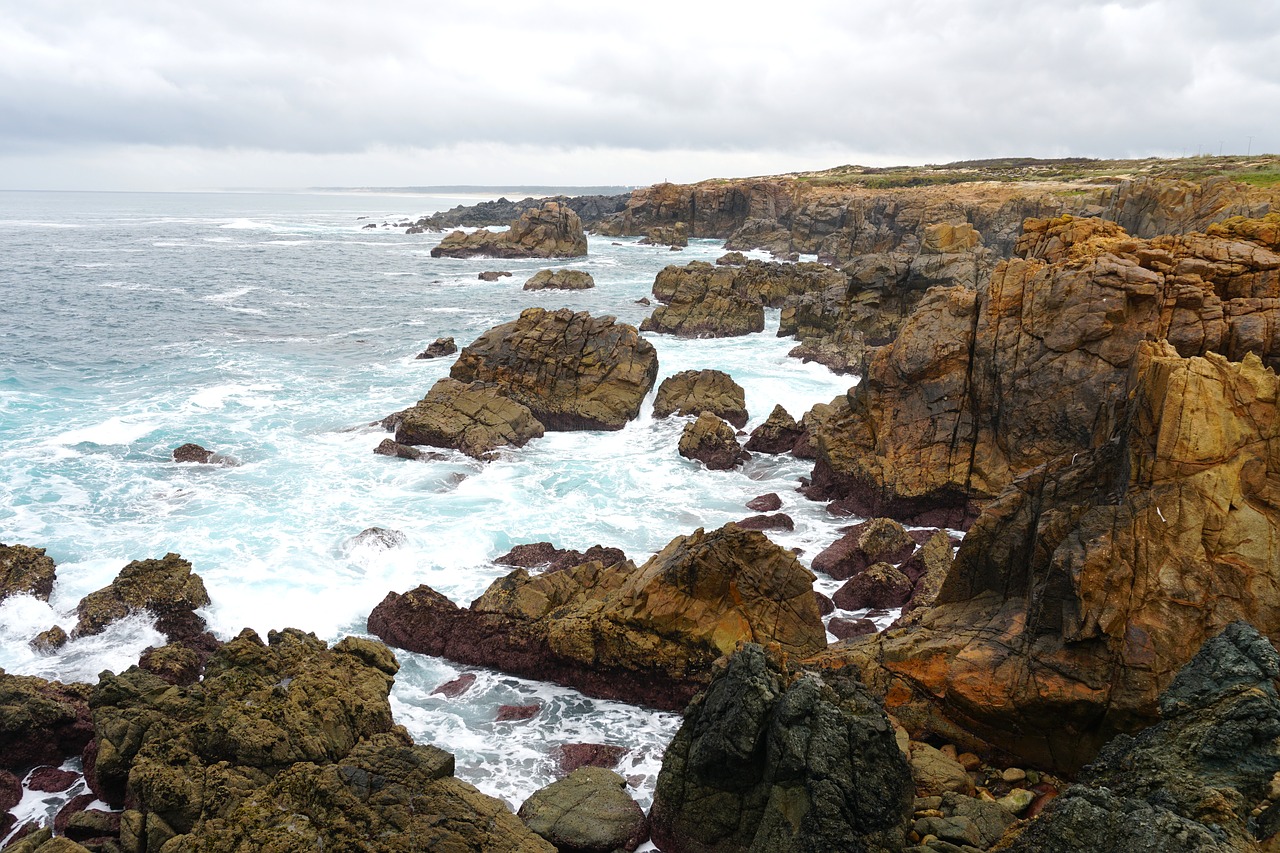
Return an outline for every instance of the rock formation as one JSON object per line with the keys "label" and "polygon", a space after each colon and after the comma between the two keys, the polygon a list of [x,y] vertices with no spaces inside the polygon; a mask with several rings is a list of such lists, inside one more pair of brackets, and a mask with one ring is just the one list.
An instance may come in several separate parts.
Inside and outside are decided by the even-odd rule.
{"label": "rock formation", "polygon": [[613,317],[593,317],[585,312],[529,308],[516,320],[490,329],[461,351],[449,374],[459,382],[490,382],[499,393],[528,408],[534,417],[548,430],[619,429],[638,415],[642,401],[656,381],[659,360],[652,344],[640,337],[634,327],[617,322]]}
{"label": "rock formation", "polygon": [[745,446],[746,451],[773,454],[789,452],[793,449],[803,432],[801,427],[782,406],[776,404],[767,419],[752,432]]}
{"label": "rock formation", "polygon": [[447,230],[462,227],[504,226],[528,211],[540,209],[548,202],[553,202],[573,210],[587,227],[591,227],[606,216],[623,211],[631,193],[616,195],[587,195],[571,197],[563,196],[536,198],[529,197],[515,202],[503,198],[493,201],[485,201],[472,205],[459,205],[452,209],[419,219],[411,225],[406,233],[418,233]]}
{"label": "rock formation", "polygon": [[194,443],[186,443],[172,450],[172,460],[179,463],[191,463],[204,464],[227,467],[234,467],[240,464],[238,460],[233,457],[222,455]]}
{"label": "rock formation", "polygon": [[721,851],[901,850],[913,802],[911,773],[882,708],[852,679],[823,679],[812,673],[788,671],[756,644],[744,645],[685,712],[685,721],[666,750],[650,816],[653,840],[666,853]]}
{"label": "rock formation", "polygon": [[613,853],[618,850],[633,851],[648,837],[647,819],[640,807],[626,792],[626,780],[611,770],[586,766],[575,770],[563,779],[535,791],[519,808],[518,817],[535,833],[554,845],[560,851],[569,850],[578,853]]}
{"label": "rock formation", "polygon": [[499,258],[536,258],[579,257],[587,255],[587,241],[580,218],[572,209],[555,202],[547,202],[540,207],[527,210],[511,223],[506,232],[493,232],[483,229],[470,233],[455,231],[445,236],[439,245],[431,250],[431,257],[467,258],[479,256]]}
{"label": "rock formation", "polygon": [[695,262],[686,268],[668,267],[658,274],[653,291],[656,298],[661,302],[641,324],[641,330],[672,334],[684,337],[708,338],[738,336],[764,330],[764,312],[763,303],[732,291],[733,267],[717,268],[704,262]]}
{"label": "rock formation", "polygon": [[451,355],[457,351],[457,347],[453,337],[439,337],[415,358],[420,359],[431,359]]}
{"label": "rock formation", "polygon": [[526,281],[523,286],[523,290],[539,290],[548,289],[571,290],[580,290],[593,288],[595,284],[593,277],[588,273],[581,270],[567,269],[555,270],[545,269],[540,271]]}
{"label": "rock formation", "polygon": [[682,371],[664,379],[659,386],[654,403],[654,418],[664,418],[674,415],[698,415],[704,412],[712,413],[740,429],[746,425],[748,418],[745,402],[745,391],[728,374],[719,370],[705,369]]}
{"label": "rock formation", "polygon": [[678,451],[681,456],[703,463],[710,470],[730,470],[749,458],[750,454],[743,450],[737,440],[734,430],[729,424],[710,412],[703,412],[696,420],[685,425],[679,443]]}
{"label": "rock formation", "polygon": [[688,228],[682,221],[669,226],[661,226],[649,229],[640,243],[644,245],[665,245],[673,247],[686,247],[688,243]]}
{"label": "rock formation", "polygon": [[961,287],[930,289],[893,342],[872,352],[863,382],[814,416],[815,467],[810,497],[843,499],[856,514],[909,517],[932,513],[936,519],[958,524],[1023,473],[1054,458],[1098,447],[1111,440],[1103,414],[1122,400],[1127,375],[1142,341],[1165,338],[1185,357],[1219,352],[1236,361],[1251,351],[1272,363],[1280,354],[1280,256],[1265,242],[1266,220],[1232,220],[1209,234],[1136,240],[1108,222],[1081,223],[1066,217],[1048,222],[1029,221],[1019,247],[1028,257],[1001,262],[976,291]]}
{"label": "rock formation", "polygon": [[85,684],[65,684],[36,677],[12,675],[0,670],[0,769],[20,775],[39,765],[60,765],[67,757],[80,754],[94,734],[88,703],[91,687]]}
{"label": "rock formation", "polygon": [[46,555],[44,548],[36,548],[20,544],[8,545],[0,543],[0,601],[12,595],[26,594],[47,601],[51,593],[56,573],[55,562]]}
{"label": "rock formation", "polygon": [[573,686],[589,694],[667,708],[679,708],[708,680],[712,661],[744,641],[774,643],[791,655],[811,654],[825,646],[825,637],[812,588],[812,576],[792,555],[757,532],[744,531],[731,524],[710,533],[698,532],[677,538],[637,570],[629,561],[606,569],[598,561],[535,576],[520,568],[496,582],[467,609],[462,609],[425,585],[404,594],[390,593],[369,615],[369,630],[394,646]]}
{"label": "rock formation", "polygon": [[509,552],[494,559],[496,564],[525,568],[538,568],[548,572],[559,571],[595,561],[607,568],[627,561],[626,555],[620,549],[598,545],[591,546],[584,552],[571,549],[558,549],[549,542],[539,542],[515,545]]}
{"label": "rock formation", "polygon": [[1100,446],[1056,458],[1019,478],[989,505],[967,535],[931,609],[911,614],[912,625],[857,642],[826,662],[857,667],[887,700],[889,710],[914,732],[932,732],[979,748],[996,749],[1040,766],[1075,770],[1117,732],[1133,731],[1156,721],[1158,695],[1202,642],[1236,619],[1248,620],[1266,633],[1280,634],[1280,508],[1274,471],[1280,470],[1280,379],[1252,353],[1237,363],[1218,355],[1184,358],[1168,343],[1140,343],[1116,402],[1099,413],[1101,434],[1114,437]]}
{"label": "rock formation", "polygon": [[529,441],[544,434],[543,426],[525,406],[501,394],[494,386],[481,382],[463,383],[449,377],[438,381],[420,402],[403,412],[396,429],[395,442],[400,445],[422,445],[456,449],[471,457],[486,460],[494,458],[496,450],[503,446],[521,447]]}
{"label": "rock formation", "polygon": [[156,628],[175,642],[180,641],[202,644],[201,636],[206,632],[205,621],[194,611],[211,603],[200,576],[192,572],[192,565],[177,554],[170,553],[159,559],[135,560],[123,567],[111,584],[84,597],[77,605],[78,620],[71,637],[82,637],[101,633],[109,624],[137,612],[147,612],[156,618]]}

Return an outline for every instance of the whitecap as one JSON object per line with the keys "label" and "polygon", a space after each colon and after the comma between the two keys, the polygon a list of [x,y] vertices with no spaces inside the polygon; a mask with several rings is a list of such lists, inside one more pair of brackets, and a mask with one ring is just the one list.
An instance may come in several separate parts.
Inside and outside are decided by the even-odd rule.
{"label": "whitecap", "polygon": [[256,286],[245,286],[219,293],[211,294],[207,294],[201,297],[204,301],[217,302],[235,299],[245,295],[258,289]]}
{"label": "whitecap", "polygon": [[49,439],[49,443],[68,446],[84,443],[90,443],[103,446],[118,445],[128,445],[159,429],[162,425],[160,421],[145,415],[117,416],[95,424],[65,431]]}

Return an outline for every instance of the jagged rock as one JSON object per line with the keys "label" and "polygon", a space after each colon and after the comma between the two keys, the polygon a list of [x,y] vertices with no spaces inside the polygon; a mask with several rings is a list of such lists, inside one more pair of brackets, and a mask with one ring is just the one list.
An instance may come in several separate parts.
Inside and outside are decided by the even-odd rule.
{"label": "jagged rock", "polygon": [[1116,438],[1093,450],[1065,455],[1019,479],[986,509],[964,540],[933,607],[913,615],[910,628],[895,628],[841,651],[841,662],[856,666],[881,695],[891,696],[888,709],[917,735],[931,732],[968,748],[998,749],[1030,765],[1075,771],[1117,732],[1134,731],[1157,720],[1157,696],[1200,643],[1235,619],[1247,619],[1267,632],[1280,632],[1280,507],[1267,471],[1280,470],[1280,380],[1253,355],[1234,363],[1220,356],[1183,358],[1168,344],[1142,343],[1119,406],[1106,412],[1099,430]]}
{"label": "jagged rock", "polygon": [[888,563],[877,562],[855,575],[833,594],[833,602],[842,609],[849,610],[902,607],[909,599],[913,588],[913,582],[897,568]]}
{"label": "jagged rock", "polygon": [[809,497],[845,499],[847,509],[862,515],[888,514],[904,518],[951,513],[951,522],[974,518],[978,508],[1022,474],[1057,457],[1096,448],[1111,440],[1098,414],[1119,405],[1140,343],[1165,338],[1185,357],[1219,352],[1236,361],[1251,351],[1272,364],[1280,357],[1280,255],[1264,245],[1243,239],[1248,227],[1223,237],[1193,234],[1146,241],[1119,235],[1116,228],[1081,228],[1065,217],[1047,224],[1030,222],[1023,252],[1043,251],[1066,259],[1050,263],[1034,256],[1001,262],[975,292],[966,288],[930,289],[893,343],[873,351],[862,383],[835,401],[815,429],[817,456]]}
{"label": "jagged rock", "polygon": [[738,336],[764,330],[764,306],[758,301],[747,298],[732,291],[732,268],[716,268],[703,262],[695,262],[686,268],[668,267],[658,274],[653,290],[654,296],[661,302],[641,324],[640,330],[672,334],[683,337],[708,338]]}
{"label": "jagged rock", "polygon": [[440,337],[433,342],[422,352],[415,359],[431,359],[451,355],[457,351],[457,347],[453,337]]}
{"label": "jagged rock", "polygon": [[526,281],[523,286],[524,290],[558,289],[563,290],[580,290],[593,288],[595,284],[593,277],[585,271],[570,269],[553,270],[547,269],[540,271]]}
{"label": "jagged rock", "polygon": [[738,526],[750,530],[777,530],[790,531],[794,530],[794,520],[788,515],[784,513],[776,513],[751,516],[737,522]]}
{"label": "jagged rock", "polygon": [[198,679],[205,658],[187,645],[174,643],[157,648],[149,648],[140,655],[138,666],[171,684],[190,685]]}
{"label": "jagged rock", "polygon": [[468,258],[478,256],[501,258],[541,258],[586,256],[588,250],[586,238],[580,218],[572,209],[550,200],[538,208],[527,210],[511,223],[508,231],[496,233],[483,229],[470,233],[455,231],[445,236],[439,245],[431,250],[431,257]]}
{"label": "jagged rock", "polygon": [[232,457],[216,453],[194,443],[187,443],[175,448],[172,452],[173,461],[179,463],[189,463],[206,464],[227,467],[234,467],[240,464],[238,460]]}
{"label": "jagged rock", "polygon": [[910,557],[916,547],[915,542],[901,524],[891,519],[879,518],[855,526],[816,556],[812,564],[815,571],[820,571],[837,580],[846,580],[862,572],[869,566],[879,561],[897,565]]}
{"label": "jagged rock", "polygon": [[[424,457],[424,452],[408,445],[398,443],[393,438],[386,438],[375,447],[374,454],[413,460],[418,460]],[[400,418],[396,418],[398,423]]]}
{"label": "jagged rock", "polygon": [[53,559],[45,555],[45,548],[36,548],[20,544],[8,545],[0,543],[0,601],[14,594],[27,594],[46,601],[51,593],[56,573],[56,567]]}
{"label": "jagged rock", "polygon": [[456,698],[466,693],[478,678],[474,673],[464,673],[457,678],[444,683],[439,686],[432,691],[432,695],[442,695],[448,698]]}
{"label": "jagged rock", "polygon": [[605,216],[621,212],[626,206],[630,193],[617,195],[604,195],[592,194],[572,197],[560,196],[538,198],[528,197],[519,201],[510,201],[504,198],[492,201],[485,201],[472,205],[459,205],[449,210],[418,219],[406,233],[421,233],[427,231],[438,231],[466,226],[502,226],[519,217],[526,211],[541,208],[547,201],[554,201],[573,210],[582,219],[584,226],[589,227]]}
{"label": "jagged rock", "polygon": [[403,412],[396,430],[395,443],[402,445],[423,445],[456,449],[473,458],[488,460],[495,457],[497,449],[504,446],[519,447],[544,434],[543,426],[524,405],[503,395],[494,385],[476,381],[465,383],[447,377],[438,381],[421,401]]}
{"label": "jagged rock", "polygon": [[642,245],[665,245],[673,247],[687,247],[689,235],[687,225],[681,221],[668,226],[662,226],[651,228],[647,231],[644,238],[638,242]]}
{"label": "jagged rock", "polygon": [[716,260],[716,265],[745,265],[749,259],[741,252],[736,251],[727,253]]}
{"label": "jagged rock", "polygon": [[111,584],[84,597],[77,606],[78,621],[70,635],[75,638],[99,634],[110,624],[135,612],[146,611],[155,616],[157,629],[168,636],[171,642],[188,642],[202,645],[206,627],[204,620],[194,611],[211,603],[201,578],[192,571],[192,565],[177,554],[170,553],[161,559],[135,560],[124,566]]}
{"label": "jagged rock", "polygon": [[714,414],[705,411],[694,421],[686,424],[679,442],[679,453],[683,457],[702,462],[708,468],[714,470],[725,470],[732,469],[750,457],[739,445],[733,428]]}
{"label": "jagged rock", "polygon": [[56,625],[39,633],[29,641],[29,646],[34,650],[43,654],[51,653],[59,649],[68,642],[69,637],[63,628]]}
{"label": "jagged rock", "polygon": [[490,282],[496,282],[502,277],[509,277],[513,275],[510,271],[483,271],[476,276],[480,280]]}
{"label": "jagged rock", "polygon": [[640,337],[634,327],[617,322],[613,317],[593,317],[585,312],[531,308],[522,312],[518,320],[492,328],[463,350],[451,370],[451,377],[462,382],[482,381],[494,384],[499,392],[526,407],[548,430],[619,429],[638,415],[643,400],[657,379],[658,361],[653,345]]}
{"label": "jagged rock", "polygon": [[904,613],[933,607],[953,561],[953,543],[946,531],[936,531],[913,556],[898,568],[914,583],[908,603],[904,606]]}
{"label": "jagged rock", "polygon": [[827,624],[828,631],[840,640],[844,640],[875,633],[878,629],[872,620],[865,618],[850,619],[841,617],[833,617]]}
{"label": "jagged rock", "polygon": [[737,652],[709,686],[685,711],[685,721],[666,750],[650,816],[653,841],[666,853],[715,851],[901,850],[913,802],[910,770],[896,743],[892,726],[876,702],[853,679],[824,680],[812,672],[786,673],[756,645],[750,643]]}
{"label": "jagged rock", "polygon": [[594,561],[597,561],[606,568],[627,561],[626,555],[620,549],[598,545],[593,545],[583,552],[572,549],[557,549],[549,541],[516,545],[507,553],[494,559],[496,564],[526,568],[542,568],[547,572],[560,571]]}
{"label": "jagged rock", "polygon": [[745,504],[746,508],[759,512],[772,512],[781,508],[782,504],[781,498],[775,493],[766,493],[752,499]]}
{"label": "jagged rock", "polygon": [[376,527],[369,527],[347,540],[343,546],[343,550],[348,554],[358,549],[367,548],[380,551],[391,550],[402,546],[409,541],[403,532],[391,529]]}
{"label": "jagged rock", "polygon": [[634,851],[648,836],[647,819],[639,806],[626,792],[626,780],[612,770],[596,767],[581,767],[560,780],[537,790],[524,801],[517,815],[533,832],[555,845],[557,850],[579,853],[612,853],[617,850]]}
{"label": "jagged rock", "polygon": [[20,775],[38,765],[60,765],[67,757],[79,754],[92,737],[93,731],[88,704],[90,686],[83,684],[65,684],[36,677],[11,675],[0,670],[0,768]]}
{"label": "jagged rock", "polygon": [[765,421],[752,431],[744,449],[749,451],[770,454],[777,454],[792,451],[804,430],[781,405],[776,405]]}
{"label": "jagged rock", "polygon": [[775,643],[792,655],[809,654],[825,646],[825,635],[812,589],[812,576],[792,555],[760,534],[730,524],[718,530],[678,537],[637,570],[630,561],[607,568],[596,561],[557,572],[532,575],[520,568],[496,582],[466,610],[426,586],[402,594],[390,593],[369,615],[369,631],[397,647],[577,687],[588,694],[677,709],[708,681],[711,663],[743,641]]}
{"label": "jagged rock", "polygon": [[1280,674],[1280,657],[1265,637],[1244,622],[1235,622],[1206,642],[1160,697],[1162,720],[1134,737],[1121,735],[1108,744],[1070,789],[1053,801],[1007,849],[1019,853],[1051,849],[1065,853],[1108,853],[1135,850],[1168,851],[1232,851],[1271,849],[1279,824],[1276,805],[1267,793],[1280,766],[1280,707],[1275,680]]}
{"label": "jagged rock", "polygon": [[607,769],[614,768],[629,751],[626,747],[593,743],[570,743],[554,747],[549,754],[556,763],[558,770],[564,774],[569,774],[581,767],[599,767]]}
{"label": "jagged rock", "polygon": [[673,415],[697,415],[707,411],[714,414],[740,429],[746,425],[748,418],[745,402],[745,391],[726,372],[712,369],[682,371],[664,379],[659,386],[654,403],[654,418],[664,418]]}

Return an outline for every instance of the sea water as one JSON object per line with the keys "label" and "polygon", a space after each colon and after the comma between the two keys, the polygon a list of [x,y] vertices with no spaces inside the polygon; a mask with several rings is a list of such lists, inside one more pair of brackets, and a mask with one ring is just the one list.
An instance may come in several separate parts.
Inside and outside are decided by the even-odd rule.
{"label": "sea water", "polygon": [[[213,601],[203,614],[218,636],[296,626],[330,641],[366,631],[366,616],[386,594],[428,584],[464,606],[509,569],[491,562],[517,543],[544,541],[579,550],[598,543],[622,548],[638,565],[677,536],[752,515],[744,503],[761,493],[778,492],[796,530],[767,534],[807,562],[847,525],[794,491],[809,462],[757,454],[737,471],[710,471],[677,455],[684,418],[654,420],[650,398],[639,418],[619,432],[552,433],[484,464],[447,450],[427,462],[381,457],[371,451],[387,434],[373,422],[417,401],[454,360],[414,358],[432,339],[452,335],[460,347],[530,306],[585,310],[639,325],[656,273],[668,264],[714,259],[724,252],[718,241],[695,240],[681,253],[628,238],[590,237],[588,258],[563,261],[430,258],[441,234],[410,235],[384,225],[478,199],[368,194],[230,194],[0,193],[0,541],[45,547],[58,564],[57,584],[48,604],[22,595],[0,604],[0,666],[12,673],[93,682],[104,668],[120,672],[163,637],[140,615],[44,656],[26,642],[54,624],[71,629],[80,597],[109,583],[128,561],[176,552],[193,563]],[[618,744],[631,750],[619,768],[647,808],[663,750],[680,716],[584,696],[572,690],[397,650],[402,666],[391,699],[396,718],[417,738],[456,753],[458,776],[513,805],[557,776],[548,748],[574,742]],[[714,341],[647,335],[659,352],[660,378],[685,369],[714,367],[728,372],[745,388],[752,429],[780,402],[794,416],[847,390],[852,379],[786,356],[794,341],[777,337],[778,312],[770,312],[764,333]],[[548,266],[586,270],[597,284],[587,291],[522,291],[524,280]],[[235,468],[175,463],[171,450],[189,440],[242,462]],[[431,692],[463,671],[478,675],[472,689],[455,700]],[[495,722],[499,704],[542,704],[532,721]],[[400,531],[404,542],[394,547],[356,535],[370,526]],[[514,273],[491,283],[476,278],[485,269]]]}

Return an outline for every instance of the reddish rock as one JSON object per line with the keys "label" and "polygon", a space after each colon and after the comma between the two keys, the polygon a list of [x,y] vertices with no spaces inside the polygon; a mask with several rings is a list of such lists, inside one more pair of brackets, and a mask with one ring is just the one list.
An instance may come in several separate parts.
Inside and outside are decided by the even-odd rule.
{"label": "reddish rock", "polygon": [[903,606],[909,599],[913,586],[904,574],[895,567],[887,563],[876,563],[852,578],[833,595],[833,602],[843,610],[857,610],[871,608],[893,608]]}
{"label": "reddish rock", "polygon": [[15,676],[0,671],[0,719],[6,722],[0,729],[0,768],[19,774],[39,765],[58,765],[69,756],[78,755],[93,736],[93,725],[87,701],[92,688],[88,685],[52,682],[33,676]]}
{"label": "reddish rock", "polygon": [[65,834],[68,822],[72,815],[85,811],[89,805],[97,800],[97,795],[90,793],[85,793],[72,798],[56,813],[53,824],[55,833]]}
{"label": "reddish rock", "polygon": [[43,766],[34,770],[28,780],[28,787],[37,791],[52,793],[60,792],[69,788],[80,778],[80,774],[73,771],[64,770],[51,766]]}
{"label": "reddish rock", "polygon": [[802,428],[781,405],[776,405],[765,421],[753,430],[746,444],[747,451],[769,454],[777,454],[793,451],[804,432]]}
{"label": "reddish rock", "polygon": [[614,745],[591,743],[574,743],[559,745],[552,748],[549,755],[556,762],[559,772],[566,775],[582,766],[590,766],[608,769],[614,768],[629,751],[627,748]]}
{"label": "reddish rock", "polygon": [[12,773],[0,769],[0,813],[6,812],[12,809],[21,801],[23,793],[21,780]]}
{"label": "reddish rock", "polygon": [[842,617],[833,617],[827,624],[828,631],[840,640],[845,640],[869,634],[874,634],[878,630],[872,619],[864,618],[851,619]]}
{"label": "reddish rock", "polygon": [[500,722],[507,721],[525,721],[533,718],[541,711],[542,705],[538,703],[519,705],[500,705],[495,719]]}
{"label": "reddish rock", "polygon": [[829,597],[822,593],[815,590],[814,594],[817,601],[820,615],[825,616],[829,615],[834,612],[836,608],[834,603]]}
{"label": "reddish rock", "polygon": [[784,513],[769,514],[752,516],[737,522],[738,526],[750,530],[777,530],[790,531],[794,530],[794,521],[790,516]]}
{"label": "reddish rock", "polygon": [[900,563],[908,558],[915,549],[915,542],[900,524],[889,519],[876,519],[850,527],[842,537],[815,556],[812,565],[815,571],[820,571],[837,580],[848,579],[862,572],[870,565],[877,562]]}
{"label": "reddish rock", "polygon": [[772,512],[781,508],[782,504],[781,498],[775,493],[768,493],[752,499],[745,504],[747,508],[757,512]]}
{"label": "reddish rock", "polygon": [[374,450],[374,454],[413,460],[422,459],[427,454],[415,447],[397,442],[391,438],[385,438]]}
{"label": "reddish rock", "polygon": [[598,545],[593,545],[584,552],[571,549],[559,549],[549,542],[540,542],[516,545],[508,553],[493,559],[496,564],[527,568],[543,567],[546,572],[560,571],[597,560],[606,567],[625,562],[627,557],[620,549]]}
{"label": "reddish rock", "polygon": [[477,675],[470,673],[465,673],[454,679],[441,684],[432,691],[432,695],[438,694],[450,698],[455,698],[466,693],[477,679]]}

